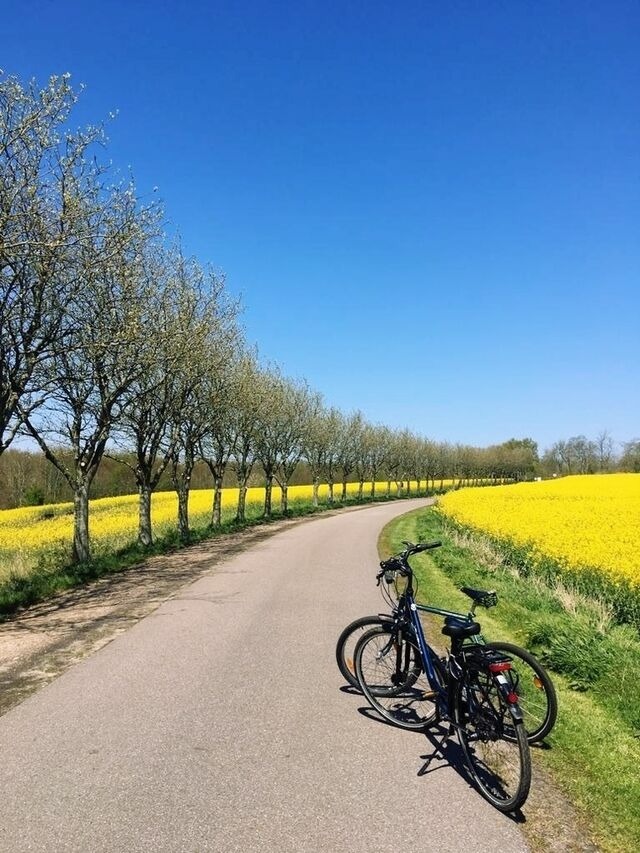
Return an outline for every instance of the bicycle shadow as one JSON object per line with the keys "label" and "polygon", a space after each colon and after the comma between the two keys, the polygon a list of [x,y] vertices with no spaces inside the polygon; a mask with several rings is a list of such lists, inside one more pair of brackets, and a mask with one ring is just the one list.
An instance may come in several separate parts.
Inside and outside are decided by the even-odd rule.
{"label": "bicycle shadow", "polygon": [[[465,782],[470,788],[480,796],[467,768],[463,752],[457,740],[449,731],[449,724],[444,722],[425,729],[416,729],[414,733],[423,736],[432,748],[430,752],[419,756],[423,763],[417,773],[419,777],[426,776],[449,767],[455,771]],[[358,707],[358,712],[368,720],[398,729],[391,721],[385,719],[369,706]],[[511,813],[504,814],[508,819],[517,824],[526,824],[526,815],[519,809]]]}
{"label": "bicycle shadow", "polygon": [[[444,767],[451,767],[467,784],[470,788],[477,792],[477,789],[468,770],[461,746],[450,732],[448,723],[442,723],[423,732],[426,739],[433,748],[431,752],[420,756],[424,763],[417,773],[418,776],[424,776]],[[504,813],[507,818],[518,825],[526,823],[526,815],[519,809],[510,813]],[[432,768],[433,761],[439,757],[442,762]]]}

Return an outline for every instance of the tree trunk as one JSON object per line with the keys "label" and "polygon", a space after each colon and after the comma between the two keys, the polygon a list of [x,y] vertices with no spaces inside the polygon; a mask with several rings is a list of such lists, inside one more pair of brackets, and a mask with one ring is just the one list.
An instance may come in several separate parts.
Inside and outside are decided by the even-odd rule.
{"label": "tree trunk", "polygon": [[370,495],[372,500],[376,499],[375,498],[376,492],[376,484],[375,477],[373,478],[371,482],[371,490]]}
{"label": "tree trunk", "polygon": [[361,501],[363,500],[363,496],[364,480],[360,479],[362,480],[359,480],[358,493],[358,500]]}
{"label": "tree trunk", "polygon": [[343,503],[346,499],[347,495],[347,483],[346,479],[343,479],[342,484],[341,500]]}
{"label": "tree trunk", "polygon": [[149,484],[145,482],[140,482],[138,487],[139,493],[139,513],[138,536],[138,543],[144,547],[148,547],[153,544],[151,516],[151,489]]}
{"label": "tree trunk", "polygon": [[288,484],[285,480],[280,484],[281,488],[281,507],[282,513],[285,517],[288,513]]}
{"label": "tree trunk", "polygon": [[319,504],[319,482],[320,484],[319,478],[315,477],[313,479],[313,506],[317,508]]}
{"label": "tree trunk", "polygon": [[247,486],[246,481],[240,484],[239,489],[236,517],[236,521],[243,522],[246,520],[246,506]]}
{"label": "tree trunk", "polygon": [[221,526],[221,506],[222,492],[223,476],[215,475],[214,478],[214,488],[211,523],[212,527],[217,528]]}
{"label": "tree trunk", "polygon": [[194,461],[194,457],[192,452],[188,450],[185,454],[185,460],[183,466],[183,470],[179,473],[179,463],[176,457],[172,465],[172,481],[178,497],[178,528],[179,536],[182,542],[188,542],[190,537],[188,507],[190,488],[191,475],[193,470]]}
{"label": "tree trunk", "polygon": [[329,494],[329,504],[333,504],[334,502],[334,483],[332,480],[328,482]]}
{"label": "tree trunk", "polygon": [[266,475],[265,484],[264,516],[266,518],[271,518],[272,514],[272,501],[273,479],[273,475],[271,474]]}
{"label": "tree trunk", "polygon": [[182,542],[187,542],[190,534],[189,527],[188,509],[189,489],[182,481],[177,488],[178,502],[178,523],[179,535]]}
{"label": "tree trunk", "polygon": [[77,485],[74,494],[74,532],[72,558],[74,563],[78,563],[87,562],[90,558],[89,521],[89,485],[86,481]]}

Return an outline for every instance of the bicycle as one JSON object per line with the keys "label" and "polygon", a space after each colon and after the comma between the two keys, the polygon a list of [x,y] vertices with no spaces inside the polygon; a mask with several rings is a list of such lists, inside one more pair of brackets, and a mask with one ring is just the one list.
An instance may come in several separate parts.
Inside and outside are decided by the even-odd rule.
{"label": "bicycle", "polygon": [[[552,730],[557,718],[557,698],[553,683],[545,668],[530,651],[511,643],[499,641],[488,641],[481,634],[470,637],[470,641],[509,656],[513,663],[508,675],[512,689],[519,697],[518,703],[523,713],[525,730],[530,744],[541,742]],[[403,593],[399,594],[394,601],[383,585],[380,589],[393,611],[389,614],[380,614],[361,617],[353,621],[341,632],[336,645],[336,662],[341,673],[352,688],[359,689],[354,667],[354,657],[355,647],[362,634],[373,627],[393,624],[396,613],[404,608]],[[462,590],[473,600],[467,615],[429,605],[416,604],[417,610],[438,616],[471,622],[475,621],[475,610],[477,606],[491,607],[497,605],[497,594],[464,586]],[[381,570],[376,577],[379,587],[385,574],[385,566],[390,561],[382,561]],[[404,552],[390,560],[402,560]],[[390,575],[386,585],[391,586],[393,580]],[[438,547],[440,543],[430,543],[431,548]]]}
{"label": "bicycle", "polygon": [[355,672],[361,689],[370,704],[384,719],[407,728],[424,728],[442,720],[449,722],[449,735],[456,731],[471,779],[483,796],[500,811],[511,812],[521,807],[528,796],[531,779],[531,765],[529,747],[518,699],[507,676],[512,664],[507,657],[483,645],[464,642],[480,633],[480,623],[452,615],[446,617],[443,632],[452,641],[449,653],[441,658],[427,643],[413,596],[413,572],[408,563],[408,556],[438,545],[434,543],[408,544],[407,551],[384,563],[383,572],[388,575],[400,574],[408,580],[401,604],[392,621],[374,627],[361,636],[355,650]]}

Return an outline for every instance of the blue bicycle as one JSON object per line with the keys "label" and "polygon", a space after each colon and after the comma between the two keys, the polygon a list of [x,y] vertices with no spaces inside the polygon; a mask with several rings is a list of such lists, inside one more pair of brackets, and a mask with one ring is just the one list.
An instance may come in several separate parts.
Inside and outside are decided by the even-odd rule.
{"label": "blue bicycle", "polygon": [[[471,642],[480,632],[480,623],[454,615],[446,616],[442,633],[450,639],[450,650],[442,658],[427,643],[414,598],[413,572],[408,562],[411,555],[436,547],[441,543],[407,544],[404,552],[381,563],[381,574],[389,584],[399,575],[406,579],[406,588],[390,621],[384,622],[363,634],[357,643],[354,654],[355,673],[361,690],[373,708],[385,719],[404,728],[422,729],[442,721],[449,723],[448,735],[456,733],[472,780],[482,795],[500,811],[511,812],[521,807],[528,796],[531,779],[531,766],[529,746],[517,695],[508,676],[512,664],[509,657],[484,645]],[[494,593],[474,590],[478,598]]]}

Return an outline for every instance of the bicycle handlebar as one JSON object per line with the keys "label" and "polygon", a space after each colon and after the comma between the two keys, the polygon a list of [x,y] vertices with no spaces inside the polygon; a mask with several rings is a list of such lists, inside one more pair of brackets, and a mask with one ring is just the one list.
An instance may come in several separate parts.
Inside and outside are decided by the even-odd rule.
{"label": "bicycle handlebar", "polygon": [[[376,577],[378,584],[383,576],[388,572],[394,572],[398,571],[405,575],[410,568],[407,562],[408,558],[414,554],[427,550],[436,548],[442,545],[442,541],[435,541],[427,543],[419,543],[415,544],[407,541],[402,541],[407,547],[404,551],[381,562],[380,565],[381,570]],[[386,582],[391,583],[393,578],[388,578]]]}
{"label": "bicycle handlebar", "polygon": [[442,541],[435,541],[427,543],[420,543],[414,544],[407,541],[403,541],[407,548],[403,555],[406,558],[412,554],[439,547],[442,545]]}

